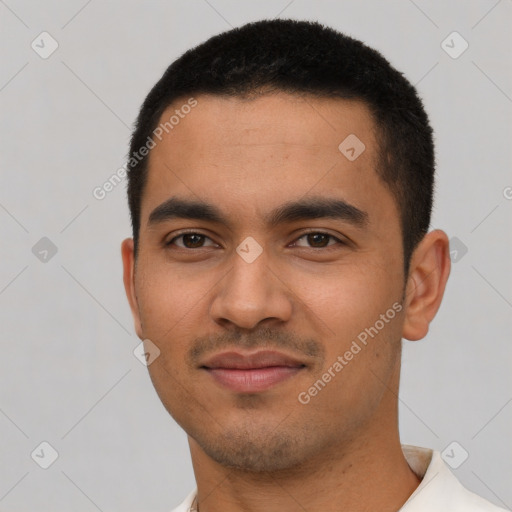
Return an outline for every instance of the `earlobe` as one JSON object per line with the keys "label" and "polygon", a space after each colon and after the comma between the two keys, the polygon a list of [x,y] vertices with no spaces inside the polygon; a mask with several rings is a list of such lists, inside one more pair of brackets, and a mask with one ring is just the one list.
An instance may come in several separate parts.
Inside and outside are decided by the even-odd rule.
{"label": "earlobe", "polygon": [[412,256],[406,291],[405,304],[405,317],[402,336],[407,339],[413,341],[424,338],[428,332],[429,325],[437,313],[443,297],[447,280],[449,276],[451,266],[449,252],[449,243],[447,235],[442,230],[434,230],[426,235],[418,245]]}
{"label": "earlobe", "polygon": [[123,265],[123,280],[126,294],[132,314],[134,322],[134,326],[137,336],[141,339],[143,339],[140,317],[135,288],[135,278],[134,280],[135,270],[134,243],[132,238],[127,238],[122,242],[121,249]]}

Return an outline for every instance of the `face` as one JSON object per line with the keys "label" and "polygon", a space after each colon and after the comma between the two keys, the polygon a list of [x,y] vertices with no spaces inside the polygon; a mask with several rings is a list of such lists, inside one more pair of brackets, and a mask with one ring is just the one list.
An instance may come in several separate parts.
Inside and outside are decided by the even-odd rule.
{"label": "face", "polygon": [[[355,440],[363,441],[389,425],[396,406],[385,391],[389,386],[396,390],[404,312],[402,306],[404,285],[402,243],[398,210],[391,193],[375,172],[378,155],[377,134],[368,109],[361,103],[335,99],[304,98],[281,93],[250,99],[197,96],[197,105],[150,151],[148,179],[142,201],[139,254],[134,266],[131,241],[124,243],[125,280],[139,338],[150,340],[161,353],[149,366],[150,377],[166,409],[188,434],[194,448],[222,465],[259,472],[290,468],[317,457],[328,457],[335,446],[345,450]],[[161,118],[166,121],[180,105],[174,104]],[[350,138],[340,151],[339,145],[353,133],[364,146]]]}

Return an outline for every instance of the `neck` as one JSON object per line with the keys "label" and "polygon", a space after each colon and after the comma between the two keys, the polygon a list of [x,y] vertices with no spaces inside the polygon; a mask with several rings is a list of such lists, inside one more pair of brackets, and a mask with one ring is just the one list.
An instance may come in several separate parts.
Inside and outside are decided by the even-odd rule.
{"label": "neck", "polygon": [[324,454],[295,468],[270,474],[246,472],[236,469],[223,467],[210,459],[193,440],[189,439],[198,492],[199,512],[275,512],[293,509],[332,511],[349,510],[353,512],[376,510],[383,512],[398,511],[421,482],[407,464],[397,435],[393,438],[367,440],[350,446],[331,447],[329,454]]}
{"label": "neck", "polygon": [[199,512],[279,512],[292,509],[332,511],[349,510],[355,512],[378,510],[382,512],[394,512],[400,509],[421,482],[407,465],[400,448],[400,453],[391,453],[384,459],[367,459],[365,454],[352,453],[341,460],[332,461],[312,470],[278,475],[244,474],[237,470],[227,469],[207,473],[200,469],[195,471],[198,491]]}

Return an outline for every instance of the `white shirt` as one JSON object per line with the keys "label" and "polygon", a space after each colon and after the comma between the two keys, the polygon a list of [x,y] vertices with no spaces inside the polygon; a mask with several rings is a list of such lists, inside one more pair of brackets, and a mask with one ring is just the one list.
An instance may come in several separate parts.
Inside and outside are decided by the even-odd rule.
{"label": "white shirt", "polygon": [[[451,471],[442,458],[439,452],[424,448],[407,445],[402,445],[402,449],[407,462],[412,470],[421,480],[420,484],[398,512],[506,512],[506,510],[496,506],[488,501],[464,488]],[[198,489],[194,489],[180,505],[170,512],[188,512]]]}

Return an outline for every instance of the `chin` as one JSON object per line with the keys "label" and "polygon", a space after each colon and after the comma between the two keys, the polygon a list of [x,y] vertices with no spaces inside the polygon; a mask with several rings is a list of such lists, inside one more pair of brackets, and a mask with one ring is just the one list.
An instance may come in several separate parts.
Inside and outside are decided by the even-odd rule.
{"label": "chin", "polygon": [[201,449],[213,460],[224,467],[255,473],[264,473],[285,471],[299,467],[319,450],[314,437],[304,429],[300,433],[283,430],[279,425],[275,429],[275,425],[266,429],[253,423],[249,428],[245,427],[224,429],[219,435],[213,436],[211,431],[207,433],[203,432],[192,436]]}

